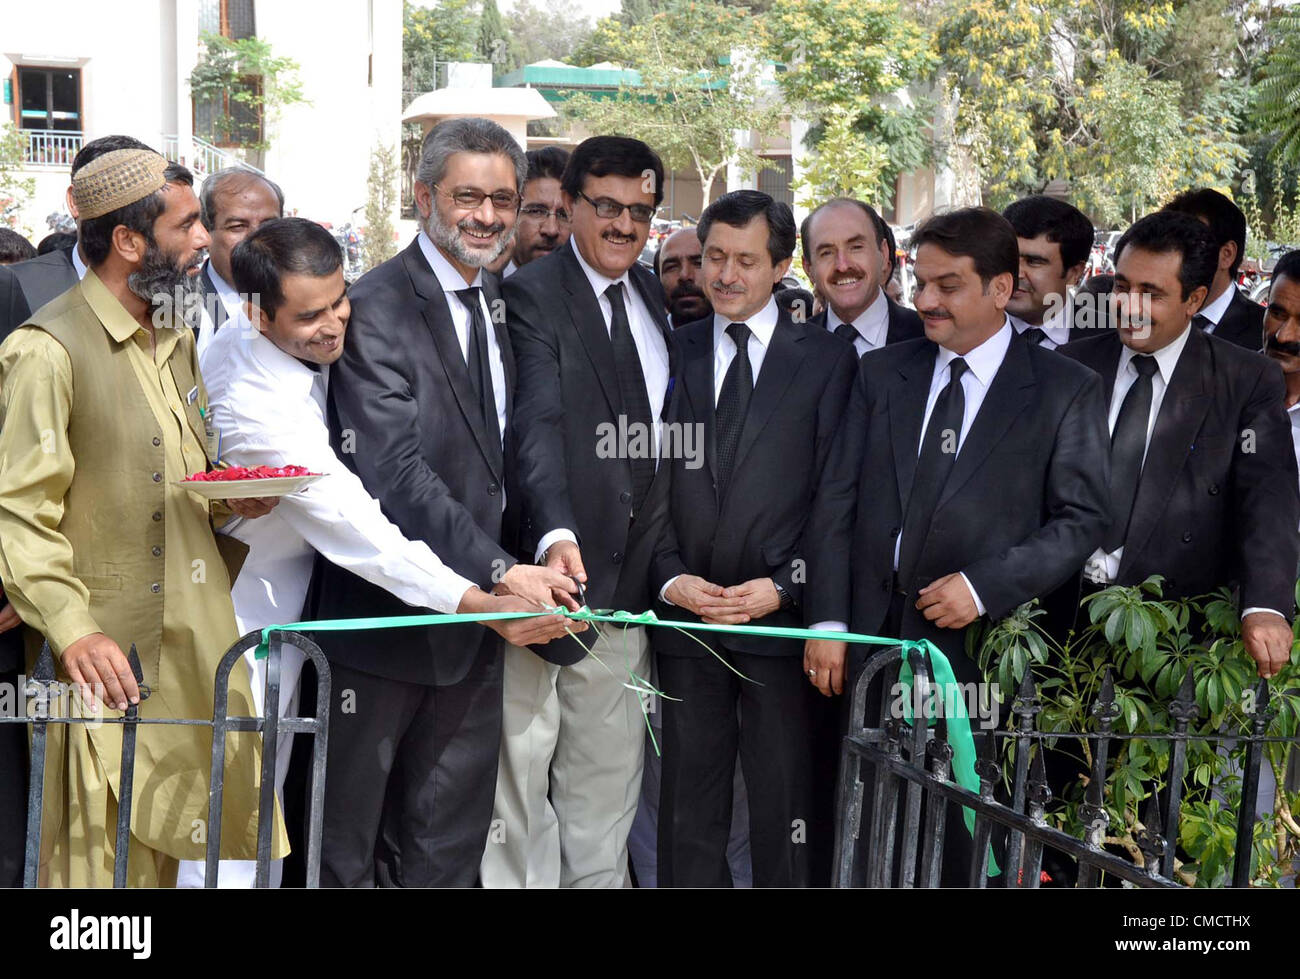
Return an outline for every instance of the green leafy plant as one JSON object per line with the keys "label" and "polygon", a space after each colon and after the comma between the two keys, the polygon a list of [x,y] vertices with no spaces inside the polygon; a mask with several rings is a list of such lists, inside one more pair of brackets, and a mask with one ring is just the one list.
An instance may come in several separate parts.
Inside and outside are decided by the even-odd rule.
{"label": "green leafy plant", "polygon": [[[1084,599],[1087,624],[1058,643],[1043,628],[1044,609],[1027,603],[971,642],[983,671],[1003,695],[1018,688],[1027,670],[1032,670],[1042,706],[1036,723],[1039,731],[1086,732],[1097,730],[1092,712],[1108,670],[1115,686],[1114,733],[1164,735],[1176,730],[1169,708],[1189,672],[1196,714],[1189,723],[1187,734],[1215,736],[1250,732],[1256,711],[1255,669],[1241,642],[1238,610],[1227,590],[1193,600],[1172,601],[1164,599],[1159,575],[1135,587],[1109,587]],[[1232,871],[1245,743],[1188,739],[1179,842],[1187,859],[1176,861],[1176,872],[1184,882],[1203,887],[1222,885]],[[1171,744],[1169,740],[1124,738],[1111,741],[1105,796],[1110,822],[1106,845],[1142,864],[1137,838],[1147,799],[1156,791],[1165,799]],[[1251,880],[1258,886],[1275,886],[1300,853],[1300,829],[1294,814],[1300,796],[1283,790],[1288,742],[1264,743],[1264,763],[1272,768],[1279,787],[1271,815],[1256,823]],[[1082,839],[1086,828],[1078,812],[1092,771],[1095,742],[1063,737],[1044,742],[1077,764],[1062,799],[1054,799],[1047,818],[1055,826]],[[1287,667],[1272,681],[1268,737],[1296,738],[1300,725],[1300,649],[1297,644]],[[1006,772],[1013,760],[1014,742],[1007,740]]]}
{"label": "green leafy plant", "polygon": [[399,176],[395,151],[387,144],[378,144],[372,149],[367,184],[367,199],[365,207],[365,218],[364,257],[366,269],[372,268],[396,254],[395,231],[392,221],[392,215],[396,202],[395,190]]}
{"label": "green leafy plant", "polygon": [[234,39],[211,33],[201,35],[204,50],[190,76],[191,93],[196,103],[207,103],[221,108],[212,118],[213,132],[200,135],[259,151],[270,148],[267,133],[284,107],[306,102],[298,75],[299,64],[291,58],[274,56],[269,43],[257,37]]}
{"label": "green leafy plant", "polygon": [[27,135],[8,124],[0,126],[0,225],[16,229],[22,207],[35,193],[35,182],[33,178],[17,175],[24,167],[24,150],[27,143]]}

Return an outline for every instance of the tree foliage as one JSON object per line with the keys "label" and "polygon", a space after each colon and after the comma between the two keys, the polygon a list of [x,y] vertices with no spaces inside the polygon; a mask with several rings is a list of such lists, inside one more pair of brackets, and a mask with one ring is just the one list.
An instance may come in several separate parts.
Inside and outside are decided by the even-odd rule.
{"label": "tree foliage", "polygon": [[204,50],[190,76],[191,93],[195,101],[219,104],[227,95],[232,112],[223,112],[214,118],[215,135],[249,149],[264,150],[269,147],[268,131],[284,107],[307,102],[298,74],[299,64],[294,59],[273,55],[270,43],[256,37],[234,39],[206,32],[201,38]]}
{"label": "tree foliage", "polygon": [[20,211],[35,192],[35,180],[30,177],[22,177],[16,172],[24,168],[24,150],[27,144],[27,134],[7,123],[0,127],[0,225],[16,229]]}
{"label": "tree foliage", "polygon": [[1275,131],[1277,136],[1272,155],[1281,163],[1300,164],[1300,10],[1290,8],[1273,21],[1271,32],[1274,44],[1263,67],[1255,95],[1257,120],[1268,131]]}

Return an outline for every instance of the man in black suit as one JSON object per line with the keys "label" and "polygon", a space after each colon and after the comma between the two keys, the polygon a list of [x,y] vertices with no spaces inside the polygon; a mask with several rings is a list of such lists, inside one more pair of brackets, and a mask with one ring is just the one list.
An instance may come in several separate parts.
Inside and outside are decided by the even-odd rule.
{"label": "man in black suit", "polygon": [[1068,290],[1080,282],[1093,244],[1094,230],[1089,219],[1069,203],[1044,195],[1033,195],[1014,202],[1001,212],[1016,231],[1020,258],[1018,281],[1006,308],[1013,328],[1031,342],[1053,350],[1072,340],[1091,335],[1091,330],[1100,327],[1090,305],[1072,303]]}
{"label": "man in black suit", "polygon": [[[587,602],[592,607],[642,612],[651,600],[648,570],[656,535],[655,508],[666,476],[659,462],[660,423],[671,376],[663,293],[655,277],[637,263],[663,192],[663,164],[645,143],[624,137],[598,136],[575,147],[561,181],[572,224],[569,245],[520,269],[503,283],[507,320],[519,367],[514,432],[517,443],[526,554],[584,582]],[[495,814],[503,829],[484,855],[483,880],[486,886],[623,886],[627,872],[627,838],[636,809],[642,772],[645,723],[634,687],[650,677],[646,629],[601,627],[592,638],[593,656],[576,640],[559,640],[539,652],[515,649],[507,660],[505,724]]]}
{"label": "man in black suit", "polygon": [[881,230],[883,222],[871,206],[851,198],[834,198],[815,209],[802,222],[803,269],[828,308],[810,319],[810,325],[827,329],[853,344],[859,355],[923,335],[920,319],[914,311],[904,308],[885,295],[882,287],[891,264],[889,244]]}
{"label": "man in black suit", "polygon": [[1172,599],[1206,594],[1226,584],[1238,588],[1245,650],[1255,659],[1260,676],[1272,676],[1288,661],[1292,642],[1293,597],[1299,548],[1300,494],[1281,371],[1276,363],[1191,325],[1215,278],[1221,250],[1210,229],[1186,214],[1165,210],[1139,220],[1118,242],[1115,279],[1116,330],[1066,346],[1061,353],[1092,369],[1101,379],[1109,412],[1113,520],[1106,536],[1085,563],[1084,578],[1094,589],[1111,584],[1136,585],[1155,573],[1164,577],[1163,594]]}
{"label": "man in black suit", "polygon": [[[917,304],[927,335],[864,359],[814,506],[810,526],[806,619],[818,626],[907,639],[929,639],[948,655],[959,682],[980,682],[979,670],[964,650],[965,630],[980,618],[995,619],[1064,582],[1100,540],[1108,519],[1106,443],[1100,381],[1071,363],[1014,335],[1004,310],[1019,273],[1015,231],[1003,217],[984,208],[967,208],[932,217],[916,231]],[[804,657],[811,681],[827,696],[844,689],[846,649],[843,642],[809,640]]]}
{"label": "man in black suit", "polygon": [[[425,137],[415,191],[423,228],[411,246],[365,275],[350,291],[352,314],[343,355],[331,368],[328,405],[333,446],[408,539],[424,541],[451,567],[483,589],[506,590],[546,606],[553,605],[552,585],[574,586],[552,571],[515,563],[512,528],[502,505],[514,503],[512,448],[507,438],[515,366],[501,315],[496,280],[480,271],[509,246],[527,164],[510,133],[486,119],[468,118],[444,121]],[[319,635],[334,672],[321,882],[334,886],[473,886],[488,834],[501,723],[501,643],[494,633],[474,624]],[[315,616],[360,617],[411,614],[401,600],[333,564],[317,567]],[[536,620],[538,642],[563,633],[564,619],[549,615]]]}
{"label": "man in black suit", "polygon": [[711,314],[712,310],[702,284],[702,248],[695,228],[685,227],[672,232],[664,239],[655,254],[654,265],[665,295],[669,325],[674,330]]}
{"label": "man in black suit", "polygon": [[[669,516],[653,564],[653,580],[660,585],[662,616],[693,621],[797,627],[802,624],[803,526],[857,367],[856,352],[818,325],[795,322],[778,307],[771,292],[790,266],[796,231],[790,208],[755,190],[725,194],[706,209],[697,228],[704,248],[703,280],[715,313],[675,332],[683,393],[674,403],[673,423],[703,431],[706,450],[703,466],[684,458],[671,461]],[[713,655],[690,637],[665,629],[654,637],[662,689],[674,700],[663,703],[663,771],[659,818],[659,882],[661,886],[731,886],[727,849],[737,748],[747,784],[753,881],[756,886],[801,886],[809,884],[812,835],[831,832],[828,824],[809,825],[813,811],[813,735],[826,706],[806,682],[798,640],[699,634]],[[802,820],[808,831],[802,838],[791,829]]]}
{"label": "man in black suit", "polygon": [[1236,279],[1243,256],[1247,232],[1247,223],[1243,212],[1224,195],[1210,188],[1197,188],[1180,193],[1162,209],[1189,215],[1207,225],[1217,250],[1216,270],[1204,303],[1193,319],[1193,325],[1232,343],[1257,352],[1262,346],[1263,307],[1251,301],[1236,288]]}

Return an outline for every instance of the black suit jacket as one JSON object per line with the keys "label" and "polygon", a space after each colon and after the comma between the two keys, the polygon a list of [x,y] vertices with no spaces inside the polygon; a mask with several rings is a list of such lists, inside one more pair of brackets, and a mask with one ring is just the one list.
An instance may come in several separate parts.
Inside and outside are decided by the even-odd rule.
{"label": "black suit jacket", "polygon": [[[331,367],[328,402],[332,447],[381,504],[385,514],[409,539],[422,540],[449,566],[487,591],[515,561],[512,522],[502,514],[502,488],[512,499],[509,441],[504,452],[483,424],[443,291],[416,242],[366,275],[350,289],[351,315],[342,357]],[[446,685],[462,679],[489,633],[484,627],[472,624],[369,632],[324,633],[318,638],[330,659],[371,674],[416,683]],[[389,593],[336,566],[318,560],[313,615],[320,617],[362,617],[418,613]],[[493,324],[503,359],[507,384],[507,419],[513,407],[514,362],[506,329],[494,315]],[[498,280],[485,274],[483,289],[491,310],[499,300]]]}
{"label": "black suit jacket", "polygon": [[24,323],[33,312],[78,283],[78,277],[72,261],[72,249],[64,249],[47,253],[22,262],[0,267],[0,342]]}
{"label": "black suit jacket", "polygon": [[[924,328],[919,316],[914,310],[901,306],[886,295],[889,313],[886,340],[886,346],[905,341],[924,337]],[[816,327],[825,331],[828,314],[827,309],[808,319],[808,325]]]}
{"label": "black suit jacket", "polygon": [[[672,420],[704,434],[703,460],[677,458],[670,462],[669,513],[653,562],[651,580],[655,591],[677,574],[697,574],[716,584],[727,586],[769,576],[794,598],[794,607],[772,613],[756,624],[797,628],[803,624],[800,604],[807,572],[803,534],[811,504],[854,379],[858,358],[852,347],[814,323],[795,324],[783,310],[757,376],[726,494],[719,497],[716,478],[713,316],[675,331],[683,395],[675,399]],[[772,655],[802,655],[802,641],[738,635],[727,637],[723,645],[742,652]],[[656,650],[669,655],[708,655],[696,641],[674,630],[660,629],[654,637]],[[699,621],[689,610],[658,602],[657,613],[664,618]],[[699,641],[718,643],[712,633],[692,633]]]}
{"label": "black suit jacket", "polygon": [[[210,313],[213,319],[214,331],[220,329],[227,318],[227,312],[211,276],[211,259],[203,263],[200,281],[200,287],[205,313]],[[199,330],[197,325],[193,329],[197,341]]]}
{"label": "black suit jacket", "polygon": [[[1070,360],[1014,337],[960,450],[938,502],[912,580],[897,583],[905,594],[901,638],[928,638],[948,653],[959,679],[979,680],[973,663],[964,657],[964,631],[934,628],[914,606],[919,589],[946,574],[964,572],[992,619],[1000,618],[1030,599],[1047,593],[1075,574],[1103,537],[1109,518],[1109,453],[1100,380]],[[896,345],[862,359],[853,392],[818,493],[806,539],[810,544],[807,622],[846,621],[855,631],[879,635],[891,605],[894,552],[916,469],[923,417],[938,346],[926,339]]]}
{"label": "black suit jacket", "polygon": [[1262,350],[1264,308],[1246,297],[1234,284],[1231,288],[1233,294],[1231,302],[1221,318],[1212,335],[1252,351]]}
{"label": "black suit jacket", "polygon": [[[1148,449],[1125,542],[1117,583],[1135,586],[1154,573],[1164,576],[1164,594],[1169,597],[1199,596],[1233,583],[1240,588],[1241,608],[1264,607],[1292,616],[1297,562],[1300,551],[1300,490],[1289,421],[1284,408],[1284,382],[1279,366],[1264,356],[1246,351],[1220,337],[1192,329],[1166,391]],[[1060,352],[1098,373],[1109,406],[1122,346],[1115,332],[1063,347]]]}
{"label": "black suit jacket", "polygon": [[[522,548],[529,561],[542,535],[566,527],[577,536],[587,577],[586,591],[589,606],[639,612],[649,607],[651,596],[648,575],[668,469],[661,463],[642,511],[629,521],[633,488],[630,461],[621,453],[601,453],[598,440],[602,431],[618,431],[622,409],[612,346],[598,300],[571,247],[566,247],[522,267],[502,283],[506,317],[518,364],[519,379],[511,424],[516,443],[523,509]],[[653,274],[634,263],[629,278],[664,337],[670,355],[669,376],[674,377],[672,345],[660,286]],[[539,655],[563,666],[579,661],[586,653],[577,641],[566,638],[536,649]]]}

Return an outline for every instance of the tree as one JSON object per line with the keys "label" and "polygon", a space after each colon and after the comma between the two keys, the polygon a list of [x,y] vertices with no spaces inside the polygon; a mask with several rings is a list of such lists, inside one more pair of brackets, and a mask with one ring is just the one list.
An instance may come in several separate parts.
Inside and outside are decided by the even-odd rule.
{"label": "tree", "polygon": [[[791,110],[811,120],[810,139],[819,148],[831,118],[842,124],[849,118],[860,139],[885,152],[884,182],[891,184],[898,175],[924,165],[930,157],[931,142],[928,132],[928,105],[914,93],[898,95],[930,76],[938,63],[928,30],[907,17],[899,0],[773,0],[764,19],[766,53],[781,65],[777,78]],[[838,138],[842,149],[849,133],[841,131]]]}
{"label": "tree", "polygon": [[885,178],[890,165],[888,149],[861,134],[858,120],[851,109],[836,109],[828,122],[814,157],[801,161],[803,175],[791,185],[799,205],[810,210],[818,204],[835,197],[848,197],[874,202],[887,199],[892,189]]}
{"label": "tree", "polygon": [[470,0],[440,0],[437,6],[425,8],[405,0],[403,19],[403,81],[406,101],[437,87],[436,67],[439,62],[475,60],[479,20]]}
{"label": "tree", "polygon": [[698,173],[706,203],[716,177],[732,163],[751,173],[768,166],[756,148],[738,144],[736,133],[750,131],[764,134],[777,131],[781,110],[763,89],[758,66],[745,53],[756,31],[748,12],[705,0],[698,2],[677,1],[630,28],[610,18],[599,22],[592,42],[608,50],[615,61],[639,72],[639,84],[622,86],[613,98],[595,98],[581,92],[566,103],[566,113],[583,120],[593,132],[626,134],[643,140],[656,149],[668,169],[691,168]]}
{"label": "tree", "polygon": [[399,176],[397,163],[393,147],[380,142],[372,149],[367,184],[367,198],[364,215],[365,221],[364,255],[366,269],[371,268],[394,256],[397,251],[392,215],[396,204],[395,189]]}
{"label": "tree", "polygon": [[24,168],[24,150],[27,144],[27,135],[7,123],[0,127],[0,225],[16,229],[20,211],[35,192],[35,179],[19,177],[15,172]]}
{"label": "tree", "polygon": [[519,50],[506,26],[495,0],[485,0],[479,18],[477,48],[477,60],[484,61],[492,64],[494,74],[502,74],[521,65]]}
{"label": "tree", "polygon": [[570,60],[593,32],[593,25],[572,0],[557,0],[544,6],[534,6],[532,0],[518,0],[507,19],[512,40],[518,45],[520,61],[524,65],[547,59]]}
{"label": "tree", "polygon": [[205,48],[189,78],[193,98],[196,104],[206,103],[213,108],[212,131],[201,135],[230,142],[249,150],[264,151],[270,146],[268,134],[282,109],[289,105],[307,102],[298,76],[299,64],[291,58],[274,56],[269,43],[255,36],[237,39],[206,32],[201,39]]}
{"label": "tree", "polygon": [[1300,10],[1288,9],[1274,21],[1272,32],[1275,42],[1262,71],[1255,95],[1255,115],[1264,131],[1278,134],[1271,156],[1282,163],[1300,163]]}

